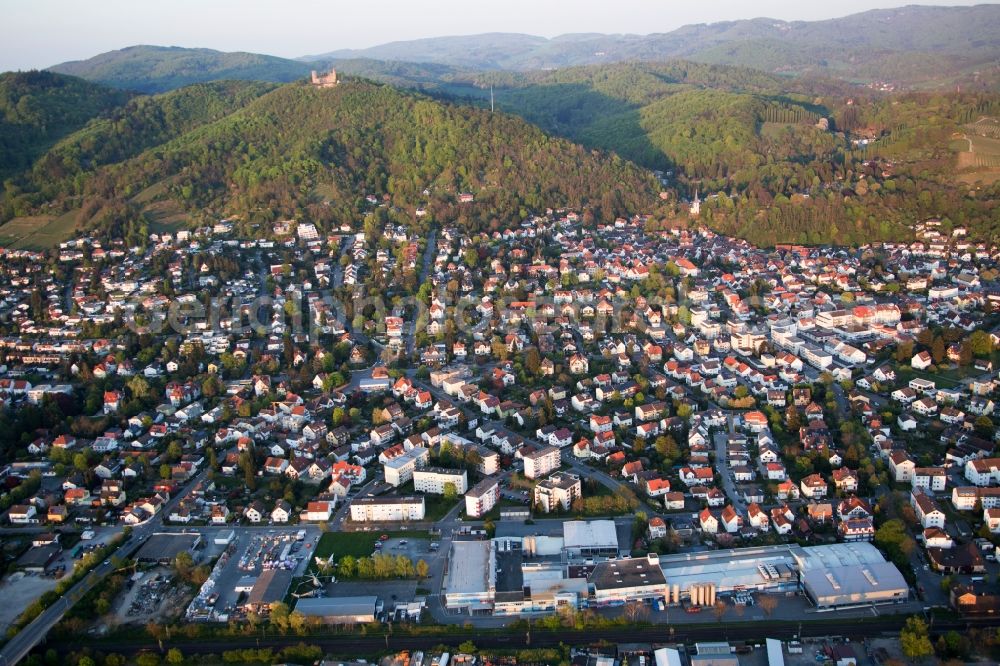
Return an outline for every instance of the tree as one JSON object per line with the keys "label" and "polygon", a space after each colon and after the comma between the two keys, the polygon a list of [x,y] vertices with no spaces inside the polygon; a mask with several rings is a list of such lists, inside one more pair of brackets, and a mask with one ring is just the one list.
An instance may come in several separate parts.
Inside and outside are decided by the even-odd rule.
{"label": "tree", "polygon": [[627,602],[624,608],[624,615],[629,622],[632,623],[640,621],[646,618],[649,612],[649,607],[643,600],[632,600]]}
{"label": "tree", "polygon": [[338,563],[338,572],[341,577],[350,578],[356,575],[357,571],[357,561],[355,557],[346,554]]}
{"label": "tree", "polygon": [[713,613],[717,621],[721,622],[722,618],[725,614],[726,610],[726,603],[718,599],[712,608]]}
{"label": "tree", "polygon": [[137,657],[135,662],[137,666],[159,666],[161,659],[156,653],[150,652],[144,652]]}
{"label": "tree", "polygon": [[456,500],[457,494],[457,489],[456,485],[452,482],[446,482],[443,487],[443,497],[446,502],[452,502]]}
{"label": "tree", "polygon": [[300,635],[304,634],[307,629],[307,623],[308,619],[305,614],[297,610],[291,612],[288,617],[288,623],[291,630]]}
{"label": "tree", "polygon": [[290,613],[288,605],[283,602],[275,602],[270,605],[270,623],[280,630],[285,631],[289,626],[289,619]]}
{"label": "tree", "polygon": [[182,551],[175,556],[173,567],[177,576],[183,580],[186,580],[190,575],[194,565],[193,558],[189,552],[185,551]]}
{"label": "tree", "polygon": [[88,458],[86,454],[82,452],[76,454],[73,458],[73,462],[74,468],[78,471],[83,472],[87,472],[90,467]]}
{"label": "tree", "polygon": [[477,266],[479,258],[478,251],[474,248],[468,248],[464,253],[463,258],[465,265],[471,269],[475,268]]}
{"label": "tree", "polygon": [[128,381],[127,385],[133,397],[137,399],[144,399],[149,395],[150,387],[146,379],[141,375],[136,375]]}
{"label": "tree", "polygon": [[900,633],[900,642],[904,655],[910,659],[917,660],[933,655],[934,649],[929,637],[927,624],[920,618],[916,616],[909,617]]}
{"label": "tree", "polygon": [[981,436],[987,438],[992,438],[995,430],[992,420],[987,415],[982,415],[977,417],[974,423],[975,431]]}
{"label": "tree", "polygon": [[184,661],[184,656],[180,649],[176,648],[170,648],[167,653],[166,658],[167,663],[172,664],[182,664]]}
{"label": "tree", "polygon": [[540,373],[540,367],[541,359],[538,350],[534,347],[530,347],[525,354],[525,369],[532,375],[537,377]]}
{"label": "tree", "polygon": [[945,359],[945,344],[943,338],[940,336],[936,336],[933,340],[931,346],[931,355],[935,364],[939,364]]}
{"label": "tree", "polygon": [[993,350],[993,346],[991,336],[983,330],[976,330],[969,336],[968,343],[972,353],[977,356],[981,357],[988,356]]}

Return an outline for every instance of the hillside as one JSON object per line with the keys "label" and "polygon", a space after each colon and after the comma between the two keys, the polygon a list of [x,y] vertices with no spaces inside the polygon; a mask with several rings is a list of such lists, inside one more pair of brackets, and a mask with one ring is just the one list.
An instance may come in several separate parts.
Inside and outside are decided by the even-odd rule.
{"label": "hillside", "polygon": [[572,68],[551,72],[482,74],[475,79],[476,103],[482,105],[492,83],[497,108],[520,115],[548,131],[594,148],[613,151],[644,166],[665,171],[667,184],[682,197],[710,193],[702,216],[718,229],[767,245],[782,241],[855,243],[876,239],[908,238],[913,220],[940,217],[968,224],[984,237],[997,236],[998,166],[990,139],[993,125],[978,118],[995,118],[1000,108],[1000,96],[949,93],[884,95],[825,80],[787,79],[751,70],[678,61]]}
{"label": "hillside", "polygon": [[47,206],[49,212],[65,212],[77,204],[77,179],[104,165],[118,163],[171,140],[207,123],[223,118],[274,88],[275,84],[235,81],[198,84],[160,95],[135,97],[123,106],[111,110],[61,140],[43,155],[26,171],[12,178],[4,204],[0,209],[0,218],[6,219],[45,202],[60,200],[62,207]]}
{"label": "hillside", "polygon": [[463,69],[533,70],[640,60],[653,61],[682,58],[711,63],[740,65],[777,73],[831,76],[865,82],[882,80],[905,86],[929,87],[958,84],[996,87],[1000,79],[997,61],[1000,56],[1000,5],[981,5],[972,7],[942,7],[912,6],[866,12],[826,21],[790,22],[767,18],[685,26],[671,32],[642,35],[575,34],[548,39],[527,35],[498,33],[396,42],[365,49],[336,51],[303,59],[321,60],[366,58],[440,64]]}
{"label": "hillside", "polygon": [[162,92],[201,82],[226,79],[277,82],[288,82],[307,77],[311,68],[308,64],[273,56],[241,52],[226,53],[213,50],[140,45],[101,54],[85,60],[61,63],[48,70],[71,75],[113,87],[148,93]]}
{"label": "hillside", "polygon": [[124,103],[130,95],[72,77],[46,72],[11,72],[0,74],[0,180],[26,168],[61,138],[80,128],[92,119]]}
{"label": "hillside", "polygon": [[[308,216],[323,228],[356,220],[366,194],[389,195],[395,208],[410,212],[420,205],[429,209],[431,218],[454,220],[471,229],[485,229],[549,206],[585,207],[600,217],[647,210],[656,204],[658,188],[648,173],[614,156],[594,154],[567,141],[552,138],[518,118],[440,102],[381,85],[350,80],[333,89],[318,90],[303,84],[289,84],[259,97],[237,111],[123,161],[84,171],[73,179],[74,188],[50,193],[52,197],[32,202],[37,209],[67,208],[66,201],[79,193],[84,201],[77,224],[123,238],[135,237],[153,210],[181,211],[198,222],[222,215],[239,215],[248,226],[288,216]],[[28,212],[23,198],[7,201],[3,210]],[[457,204],[459,192],[474,193],[474,204]]]}

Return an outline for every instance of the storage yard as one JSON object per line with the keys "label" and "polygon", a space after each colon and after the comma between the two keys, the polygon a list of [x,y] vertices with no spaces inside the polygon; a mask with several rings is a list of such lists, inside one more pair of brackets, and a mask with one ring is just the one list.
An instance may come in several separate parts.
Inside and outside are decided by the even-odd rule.
{"label": "storage yard", "polygon": [[212,548],[221,548],[221,552],[210,576],[189,606],[186,613],[187,619],[225,621],[231,617],[244,614],[248,609],[245,605],[252,599],[259,605],[262,599],[275,597],[278,586],[283,587],[276,599],[282,600],[288,591],[292,578],[304,575],[319,537],[318,529],[310,528],[297,531],[265,529],[258,530],[242,530],[237,533],[220,531],[213,543]]}

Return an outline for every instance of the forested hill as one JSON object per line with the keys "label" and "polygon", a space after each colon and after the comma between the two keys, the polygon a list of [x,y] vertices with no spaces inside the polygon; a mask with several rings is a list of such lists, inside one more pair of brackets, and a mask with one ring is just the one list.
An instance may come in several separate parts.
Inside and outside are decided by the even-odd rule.
{"label": "forested hill", "polygon": [[[465,106],[448,104],[374,83],[352,80],[331,89],[317,89],[305,84],[288,84],[257,98],[239,110],[126,160],[81,172],[67,188],[33,204],[51,209],[70,208],[78,195],[84,203],[80,223],[120,237],[134,237],[150,206],[172,206],[193,216],[196,222],[234,214],[250,225],[288,216],[314,220],[323,228],[356,219],[366,194],[389,195],[394,208],[410,212],[423,205],[432,219],[455,220],[469,229],[497,228],[534,210],[563,205],[586,210],[598,218],[648,210],[657,204],[658,185],[648,172],[613,155],[597,154],[562,139],[554,139],[519,118]],[[459,193],[473,193],[475,203],[458,204]],[[9,201],[3,212],[10,216],[16,206]]]}
{"label": "forested hill", "polygon": [[995,89],[1000,80],[1000,6],[986,4],[969,7],[912,6],[875,10],[824,21],[785,21],[768,18],[690,25],[669,32],[644,35],[570,34],[548,39],[524,34],[490,34],[443,37],[385,44],[365,49],[334,51],[308,59],[318,60],[363,58],[431,63],[468,69],[491,70],[533,70],[640,60],[653,61],[682,58],[712,63],[741,65],[771,72],[832,76],[863,82],[882,80],[908,86],[952,88],[961,81],[966,87],[985,84]]}
{"label": "forested hill", "polygon": [[39,156],[61,138],[85,125],[90,120],[122,104],[129,98],[128,94],[76,78],[47,72],[28,71],[0,73],[0,181],[10,175],[26,168]]}
{"label": "forested hill", "polygon": [[48,69],[52,71],[75,76],[114,87],[148,93],[162,92],[197,83],[215,80],[249,80],[273,82],[289,82],[307,77],[311,68],[309,64],[268,55],[242,52],[223,52],[207,49],[140,45],[103,53],[86,60],[61,63]]}
{"label": "forested hill", "polygon": [[74,203],[82,182],[99,167],[122,162],[141,153],[145,150],[160,145],[206,124],[223,118],[275,88],[276,84],[239,81],[221,81],[194,85],[159,95],[134,97],[122,106],[108,111],[79,130],[65,137],[35,161],[31,168],[12,178],[8,184],[0,214],[3,219],[24,214],[53,199],[60,199],[65,206]]}
{"label": "forested hill", "polygon": [[482,105],[492,83],[497,108],[520,115],[548,131],[594,148],[611,150],[635,162],[668,173],[668,184],[683,196],[711,193],[702,217],[718,229],[767,245],[784,241],[844,244],[908,238],[914,221],[936,216],[967,225],[981,238],[997,238],[1000,172],[994,135],[1000,109],[1000,97],[994,94],[922,93],[884,95],[829,80],[785,80],[756,70],[673,61],[573,68],[552,72],[483,74],[461,94],[476,95]]}

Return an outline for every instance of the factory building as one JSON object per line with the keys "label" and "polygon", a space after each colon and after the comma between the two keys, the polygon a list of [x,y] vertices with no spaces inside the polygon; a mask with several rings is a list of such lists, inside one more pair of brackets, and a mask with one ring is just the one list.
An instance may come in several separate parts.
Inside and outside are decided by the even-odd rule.
{"label": "factory building", "polygon": [[670,589],[669,603],[677,603],[682,599],[689,599],[698,606],[696,596],[704,591],[703,585],[710,584],[715,595],[726,595],[744,591],[775,592],[791,592],[801,590],[820,608],[901,602],[908,598],[908,587],[895,565],[887,562],[876,548],[867,541],[807,547],[780,545],[660,556],[660,564]]}
{"label": "factory building", "polygon": [[595,566],[589,577],[590,583],[594,591],[594,600],[597,605],[610,602],[652,598],[665,598],[667,594],[667,582],[656,555],[651,554],[642,558],[626,558],[602,562]]}

